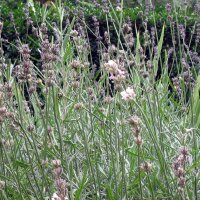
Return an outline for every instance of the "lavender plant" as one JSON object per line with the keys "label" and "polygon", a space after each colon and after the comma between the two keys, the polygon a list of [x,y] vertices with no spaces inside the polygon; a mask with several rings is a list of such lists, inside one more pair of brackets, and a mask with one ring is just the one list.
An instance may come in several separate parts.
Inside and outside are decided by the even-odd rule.
{"label": "lavender plant", "polygon": [[[69,18],[61,0],[49,7],[41,7],[42,17],[42,22],[31,20],[28,10],[35,7],[26,7],[25,18],[25,23],[31,30],[37,39],[37,49],[39,58],[34,58],[28,39],[26,44],[18,34],[17,48],[19,56],[13,63],[7,58],[4,51],[5,44],[9,43],[2,36],[4,22],[0,22],[0,64],[1,68],[0,101],[0,199],[50,199],[54,200],[79,199],[103,199],[107,200],[120,199],[128,200],[137,199],[199,199],[199,128],[199,111],[200,107],[199,94],[200,85],[199,78],[199,24],[195,23],[191,33],[187,31],[187,17],[184,23],[179,23],[175,4],[165,4],[169,22],[162,24],[160,32],[156,22],[154,6],[151,1],[146,2],[146,13],[151,12],[155,23],[149,27],[148,17],[142,14],[143,22],[140,27],[124,17],[123,12],[124,1],[117,1],[116,7],[110,0],[95,1],[94,5],[102,8],[106,21],[106,31],[101,31],[101,24],[96,15],[92,17],[93,28],[88,24],[84,13],[83,2],[77,1],[77,9],[73,18]],[[58,23],[49,23],[48,16],[49,9],[54,9]],[[171,41],[165,46],[166,23],[169,23]],[[97,52],[98,61],[94,60],[93,52]],[[94,37],[96,41],[91,42],[90,34]],[[114,43],[112,38],[115,33],[116,39]],[[94,42],[96,50],[92,49]],[[111,26],[115,30],[112,34]],[[195,40],[195,45],[190,45]]]}

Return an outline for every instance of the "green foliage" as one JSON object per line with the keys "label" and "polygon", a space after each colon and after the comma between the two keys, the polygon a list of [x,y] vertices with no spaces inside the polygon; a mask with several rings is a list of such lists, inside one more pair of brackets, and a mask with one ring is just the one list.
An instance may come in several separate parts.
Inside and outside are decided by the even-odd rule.
{"label": "green foliage", "polygon": [[[40,30],[38,36],[29,33],[25,21],[22,1],[17,2],[18,7],[12,7],[19,37],[17,52],[13,62],[7,58],[2,50],[8,45],[2,38],[11,32],[13,26],[7,18],[10,7],[4,0],[1,7],[1,18],[4,22],[3,32],[0,36],[0,61],[1,66],[0,81],[0,199],[22,199],[33,200],[52,199],[52,195],[63,193],[70,199],[76,200],[103,199],[109,200],[128,199],[198,199],[199,174],[195,172],[199,169],[200,155],[199,148],[200,134],[200,102],[199,98],[200,80],[197,65],[189,53],[197,51],[199,44],[190,45],[178,35],[176,46],[170,56],[166,41],[168,24],[165,23],[167,15],[162,7],[156,8],[155,12],[150,12],[147,25],[140,24],[139,29],[135,24],[135,29],[128,27],[128,31],[124,30],[127,15],[134,19],[138,19],[138,13],[144,9],[139,6],[132,10],[128,8],[117,12],[113,6],[107,16],[100,10],[94,8],[93,4],[82,1],[80,5],[70,4],[72,11],[80,6],[84,6],[86,19],[78,16],[69,17],[69,23],[66,24],[66,10],[60,1],[47,7],[31,2],[29,11],[34,26]],[[87,37],[98,33],[90,29],[87,17],[96,15],[105,20],[107,26],[108,40],[117,42],[109,45],[94,38],[95,48],[88,41],[93,39]],[[145,36],[148,26],[155,26],[155,45]],[[91,69],[95,63],[92,57],[92,51],[97,52],[99,64],[96,75]],[[174,15],[177,25],[181,22],[187,22],[181,15],[176,19],[179,9]],[[172,79],[170,64],[175,66],[177,71],[174,75],[176,79]],[[136,34],[132,44],[127,36],[131,36],[134,30]],[[175,37],[175,30],[169,24],[171,37]],[[162,24],[160,29],[156,29],[158,21]],[[197,22],[195,16],[189,23]],[[192,41],[193,35],[189,35],[189,41]],[[189,66],[185,67],[183,57]],[[99,76],[98,82],[94,77]],[[195,82],[194,91],[192,87]]]}
{"label": "green foliage", "polygon": [[194,122],[196,127],[200,128],[200,75],[199,77],[198,75],[197,80],[196,86],[194,90],[194,95],[192,101],[193,101],[193,105],[191,109],[192,109],[192,113],[190,114],[194,115]]}

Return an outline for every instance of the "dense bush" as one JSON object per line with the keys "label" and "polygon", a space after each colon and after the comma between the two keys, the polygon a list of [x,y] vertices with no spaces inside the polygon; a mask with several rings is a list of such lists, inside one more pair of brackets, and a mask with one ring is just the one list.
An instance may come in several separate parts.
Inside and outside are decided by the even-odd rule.
{"label": "dense bush", "polygon": [[49,199],[55,200],[74,199],[136,200],[149,199],[193,199],[198,200],[200,196],[200,175],[198,171],[200,164],[199,142],[200,120],[200,77],[199,73],[200,61],[199,53],[200,27],[198,22],[199,6],[195,5],[195,11],[186,5],[182,9],[178,7],[174,8],[169,4],[152,9],[151,3],[146,4],[143,9],[139,4],[132,10],[128,8],[122,8],[119,0],[117,5],[105,0],[98,4],[82,1],[70,4],[66,1],[59,1],[45,6],[30,0],[28,5],[22,1],[10,3],[2,0],[0,22],[0,141],[0,199],[19,199],[36,200]]}

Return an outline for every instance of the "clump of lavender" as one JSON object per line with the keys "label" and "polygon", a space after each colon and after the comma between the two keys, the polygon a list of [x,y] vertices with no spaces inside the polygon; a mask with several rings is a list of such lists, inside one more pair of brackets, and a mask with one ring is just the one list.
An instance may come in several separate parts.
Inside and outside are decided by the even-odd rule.
{"label": "clump of lavender", "polygon": [[12,99],[13,95],[12,86],[10,82],[6,81],[4,84],[3,90],[5,95],[7,98],[8,99]]}
{"label": "clump of lavender", "polygon": [[146,27],[143,35],[144,37],[144,47],[147,47],[151,42],[150,37],[151,39],[149,32],[147,28]]}
{"label": "clump of lavender", "polygon": [[116,0],[116,11],[120,11],[118,12],[122,11],[122,6],[121,8],[122,5],[120,0]]}
{"label": "clump of lavender", "polygon": [[153,68],[153,64],[151,60],[147,60],[146,65],[148,71],[149,71]]}
{"label": "clump of lavender", "polygon": [[145,0],[145,15],[148,16],[150,11],[152,11],[154,9],[154,5],[153,5],[151,0]]}
{"label": "clump of lavender", "polygon": [[125,90],[120,93],[122,97],[122,99],[128,102],[134,99],[136,96],[134,89],[131,87],[127,87],[126,90]]}
{"label": "clump of lavender", "polygon": [[20,48],[20,52],[22,59],[22,61],[20,65],[15,66],[14,70],[13,71],[13,75],[17,78],[20,83],[25,83],[25,82],[29,84],[29,94],[31,95],[36,89],[36,76],[34,71],[34,67],[33,63],[30,58],[31,57],[30,52],[31,54],[31,51],[28,45],[29,44],[23,44]]}
{"label": "clump of lavender", "polygon": [[97,0],[92,0],[92,2],[95,6],[95,7],[99,8],[100,6],[100,5]]}
{"label": "clump of lavender", "polygon": [[8,107],[6,102],[8,101],[8,98],[7,98],[5,85],[0,85],[0,124],[2,124],[5,120],[9,120],[12,124],[14,121],[14,115],[13,113],[9,111],[9,107]]}
{"label": "clump of lavender", "polygon": [[183,193],[186,183],[186,173],[185,169],[189,156],[189,151],[185,146],[180,148],[178,154],[175,159],[173,163],[173,168],[174,174],[178,179],[178,188],[179,192]]}
{"label": "clump of lavender", "polygon": [[114,60],[109,60],[108,62],[104,64],[104,68],[109,75],[109,79],[114,83],[116,89],[120,89],[122,87],[122,83],[126,80],[127,72],[124,66],[124,63],[123,62],[119,62],[119,59],[118,61]]}
{"label": "clump of lavender", "polygon": [[186,36],[185,29],[184,25],[182,24],[179,25],[179,30],[180,36],[184,42]]}
{"label": "clump of lavender", "polygon": [[[139,56],[140,54],[141,64],[140,63],[141,67],[145,62],[146,57],[145,52],[142,46],[138,49]],[[154,46],[154,48],[155,48],[155,47]]]}
{"label": "clump of lavender", "polygon": [[89,87],[87,90],[88,95],[91,102],[94,103],[97,101],[97,98],[95,93],[93,89],[94,88]]}
{"label": "clump of lavender", "polygon": [[193,63],[198,65],[199,63],[200,65],[200,57],[197,52],[195,52],[189,51],[189,54],[191,59]]}
{"label": "clump of lavender", "polygon": [[151,9],[151,1],[149,0],[145,0],[145,15],[148,16]]}
{"label": "clump of lavender", "polygon": [[197,24],[196,33],[196,39],[195,40],[196,44],[198,44],[200,40],[200,24]]}
{"label": "clump of lavender", "polygon": [[27,25],[27,28],[32,25],[33,25],[33,22],[30,16],[29,11],[29,7],[28,3],[27,3],[24,8],[23,10],[24,10],[25,17]]}
{"label": "clump of lavender", "polygon": [[108,0],[101,0],[102,2],[102,9],[104,13],[108,14],[109,12],[109,4]]}
{"label": "clump of lavender", "polygon": [[171,13],[172,9],[172,7],[170,3],[167,3],[165,7],[168,14]]}
{"label": "clump of lavender", "polygon": [[198,3],[194,5],[194,12],[198,15],[200,12],[200,3]]}
{"label": "clump of lavender", "polygon": [[30,80],[32,77],[33,64],[31,60],[30,59],[30,55],[31,51],[28,45],[29,44],[25,44],[21,47],[20,51],[22,58],[22,69],[19,79],[23,80],[22,81],[26,80]]}
{"label": "clump of lavender", "polygon": [[77,59],[79,58],[72,60],[72,62],[70,64],[73,69],[77,70],[83,67],[83,65],[82,65],[80,60]]}
{"label": "clump of lavender", "polygon": [[174,48],[172,46],[170,49],[169,47],[167,54],[167,58],[166,67],[169,68],[169,59],[172,58],[174,52]]}
{"label": "clump of lavender", "polygon": [[19,33],[16,27],[14,16],[12,12],[10,14],[10,20],[12,25],[13,25],[15,32],[16,37],[19,39]]}
{"label": "clump of lavender", "polygon": [[55,81],[54,66],[53,64],[58,60],[59,51],[60,47],[59,43],[53,43],[53,44],[49,42],[48,35],[48,30],[46,26],[46,24],[42,24],[40,30],[42,34],[41,54],[42,66],[43,72],[46,79],[46,83],[47,87],[49,87],[53,86]]}
{"label": "clump of lavender", "polygon": [[125,23],[123,26],[124,40],[125,38],[126,45],[128,48],[132,48],[134,44],[135,38],[134,40],[131,24],[130,20],[129,18],[129,23]]}
{"label": "clump of lavender", "polygon": [[102,41],[102,37],[100,36],[99,29],[99,22],[96,16],[93,16],[92,18],[94,25],[95,30],[95,34],[97,42],[97,43],[99,46],[101,39]]}
{"label": "clump of lavender", "polygon": [[155,35],[156,37],[155,28],[153,27],[151,27],[151,43],[153,48],[155,45]]}
{"label": "clump of lavender", "polygon": [[0,123],[2,123],[6,118],[7,112],[8,112],[6,107],[3,105],[0,107]]}
{"label": "clump of lavender", "polygon": [[179,80],[179,77],[173,77],[172,80],[174,87],[176,92],[179,97],[181,96],[182,91]]}
{"label": "clump of lavender", "polygon": [[58,191],[53,194],[52,200],[68,200],[68,193],[67,186],[67,182],[63,179],[61,177],[63,170],[63,168],[61,166],[61,161],[59,160],[54,160],[52,161],[53,167],[53,172],[55,179],[55,183],[57,190]]}
{"label": "clump of lavender", "polygon": [[[11,91],[12,89],[11,84],[10,84],[6,82],[5,84],[0,86],[0,122],[1,126],[5,121],[6,123],[6,127],[10,127],[12,130],[17,131],[18,131],[19,125],[18,119],[15,116],[15,114],[13,110],[11,111],[9,106],[7,106],[8,101],[11,96],[13,96],[12,92]],[[5,140],[2,144],[5,144],[5,146],[12,146],[8,144],[13,144],[10,139],[9,140]],[[12,98],[11,101],[12,102],[13,102]]]}
{"label": "clump of lavender", "polygon": [[[193,75],[192,72],[191,66],[188,63],[186,59],[187,57],[186,53],[182,59],[181,58],[182,69],[182,73],[179,74],[179,76],[172,78],[172,81],[176,92],[178,96],[179,98],[184,90],[190,89],[190,90],[194,88],[195,84],[195,80]],[[200,60],[197,52],[193,52],[189,51],[189,54],[191,59],[193,63],[198,65],[200,62]],[[170,53],[171,55],[171,52]],[[185,87],[182,87],[183,86]]]}
{"label": "clump of lavender", "polygon": [[[186,86],[189,87],[193,88],[195,84],[195,80],[194,79],[190,68],[191,68],[189,64],[187,63],[185,58],[182,58],[183,72],[181,75],[183,79]],[[198,59],[198,55],[197,58],[195,57],[197,56],[193,56],[190,58],[193,58],[196,62],[196,60],[194,59]]]}
{"label": "clump of lavender", "polygon": [[166,11],[168,14],[167,18],[171,23],[172,19],[172,16],[170,15],[172,11],[172,7],[170,3],[167,3],[165,7]]}
{"label": "clump of lavender", "polygon": [[[77,20],[76,24],[75,25],[75,29],[70,32],[70,34],[74,43],[76,50],[75,49],[77,56],[75,60],[79,60],[80,62],[80,67],[85,67],[89,66],[88,59],[88,58],[90,51],[90,47],[88,43],[88,39],[86,35],[87,35],[86,32],[84,25],[80,20]],[[98,23],[97,20],[96,23]],[[97,32],[99,31],[97,30],[96,30]],[[97,28],[98,30],[98,27]]]}
{"label": "clump of lavender", "polygon": [[110,41],[108,32],[106,30],[104,33],[104,40],[105,44],[110,45]]}

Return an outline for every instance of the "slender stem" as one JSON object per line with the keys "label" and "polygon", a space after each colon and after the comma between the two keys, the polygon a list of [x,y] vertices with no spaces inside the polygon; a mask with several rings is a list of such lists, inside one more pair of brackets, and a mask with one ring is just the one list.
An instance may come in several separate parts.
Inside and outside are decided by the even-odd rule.
{"label": "slender stem", "polygon": [[53,103],[54,117],[56,124],[59,137],[60,150],[61,158],[62,162],[64,158],[63,157],[63,141],[60,125],[58,119],[56,108],[56,98],[57,98],[54,90],[56,89],[53,87],[52,86],[53,98]]}
{"label": "slender stem", "polygon": [[143,200],[143,192],[142,187],[141,174],[140,163],[141,165],[140,156],[140,145],[138,145],[138,166],[139,180],[140,194],[141,200]]}

